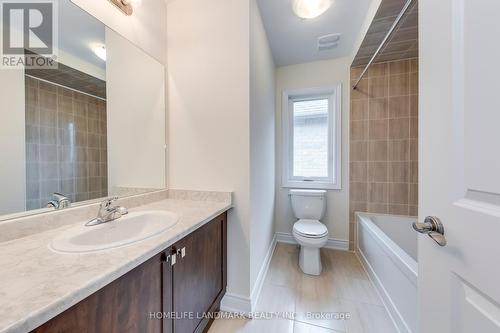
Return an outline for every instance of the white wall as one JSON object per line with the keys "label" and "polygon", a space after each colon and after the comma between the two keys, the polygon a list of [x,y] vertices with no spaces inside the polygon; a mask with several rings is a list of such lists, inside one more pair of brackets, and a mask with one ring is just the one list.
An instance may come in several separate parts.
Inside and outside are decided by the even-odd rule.
{"label": "white wall", "polygon": [[125,15],[119,10],[108,0],[70,0],[85,10],[109,27],[128,39],[165,65],[166,59],[166,20],[166,4],[165,0],[144,0],[140,6],[134,9],[133,15],[129,16]]}
{"label": "white wall", "polygon": [[249,2],[229,0],[179,0],[168,3],[167,11],[168,77],[169,140],[169,188],[234,191],[234,208],[229,212],[228,229],[228,293],[247,298],[250,292],[250,178],[249,73]]}
{"label": "white wall", "polygon": [[25,81],[23,69],[1,70],[0,81],[0,123],[2,127],[0,131],[0,150],[2,154],[0,165],[0,215],[4,214],[20,212],[25,210],[25,192],[26,187],[25,180],[26,176],[25,149]]}
{"label": "white wall", "polygon": [[251,248],[251,260],[250,279],[252,292],[256,293],[254,286],[271,243],[274,235],[274,208],[275,186],[275,68],[269,44],[256,1],[250,0],[250,7],[250,198]]}
{"label": "white wall", "polygon": [[282,103],[282,94],[284,90],[288,90],[327,86],[342,83],[342,186],[342,190],[328,190],[327,207],[327,213],[323,220],[330,233],[328,238],[349,241],[349,222],[348,217],[349,201],[348,188],[349,184],[348,177],[349,117],[350,71],[351,57],[345,57],[331,60],[319,61],[277,68],[276,85],[276,132],[277,138],[276,161],[276,203],[275,220],[277,232],[291,233],[293,224],[296,220],[293,214],[288,193],[289,189],[281,187],[282,163],[282,134],[281,125]]}
{"label": "white wall", "polygon": [[166,186],[165,118],[165,83],[164,66],[154,59],[146,54],[129,41],[106,27],[107,63],[106,77],[107,99],[108,183],[109,189],[116,187],[162,188]]}

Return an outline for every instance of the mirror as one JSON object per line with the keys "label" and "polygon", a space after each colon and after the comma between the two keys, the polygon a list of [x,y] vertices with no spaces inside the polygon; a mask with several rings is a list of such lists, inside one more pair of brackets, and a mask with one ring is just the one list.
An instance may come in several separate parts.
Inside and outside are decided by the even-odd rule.
{"label": "mirror", "polygon": [[[57,30],[52,67],[27,66],[19,68],[0,68],[0,111],[2,116],[0,124],[0,149],[1,153],[0,178],[0,219],[10,218],[5,215],[22,212],[37,213],[52,211],[57,201],[56,192],[68,198],[73,205],[114,195],[125,196],[165,188],[165,166],[165,70],[163,65],[133,44],[75,5],[69,0],[58,0],[57,5]],[[37,49],[25,46],[25,57],[38,56]],[[7,22],[2,22],[2,30],[7,29]]]}

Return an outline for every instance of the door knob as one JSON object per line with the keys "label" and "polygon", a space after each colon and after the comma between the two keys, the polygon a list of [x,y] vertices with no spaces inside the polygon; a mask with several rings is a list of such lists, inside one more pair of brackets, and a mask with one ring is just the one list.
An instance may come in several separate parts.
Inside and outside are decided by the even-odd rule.
{"label": "door knob", "polygon": [[435,241],[438,245],[443,246],[447,245],[446,239],[444,236],[444,227],[442,223],[439,218],[433,216],[429,216],[425,218],[424,223],[413,222],[413,229],[419,233],[426,234]]}

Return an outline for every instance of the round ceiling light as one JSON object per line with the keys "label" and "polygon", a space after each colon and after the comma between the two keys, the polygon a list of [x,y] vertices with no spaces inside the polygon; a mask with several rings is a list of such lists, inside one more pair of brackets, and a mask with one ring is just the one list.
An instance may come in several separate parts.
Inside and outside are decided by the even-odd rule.
{"label": "round ceiling light", "polygon": [[333,0],[293,0],[293,11],[299,18],[308,19],[316,18],[328,10],[332,4]]}

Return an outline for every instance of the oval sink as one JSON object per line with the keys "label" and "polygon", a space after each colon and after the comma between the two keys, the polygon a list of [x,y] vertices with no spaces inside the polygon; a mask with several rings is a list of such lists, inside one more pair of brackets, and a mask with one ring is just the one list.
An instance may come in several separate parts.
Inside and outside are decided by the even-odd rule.
{"label": "oval sink", "polygon": [[69,229],[56,238],[49,244],[49,248],[57,252],[68,253],[84,253],[100,251],[129,245],[146,239],[155,236],[172,227],[178,222],[178,216],[173,213],[165,211],[142,211],[128,214],[114,221],[94,226],[84,226],[84,223],[80,226]]}

